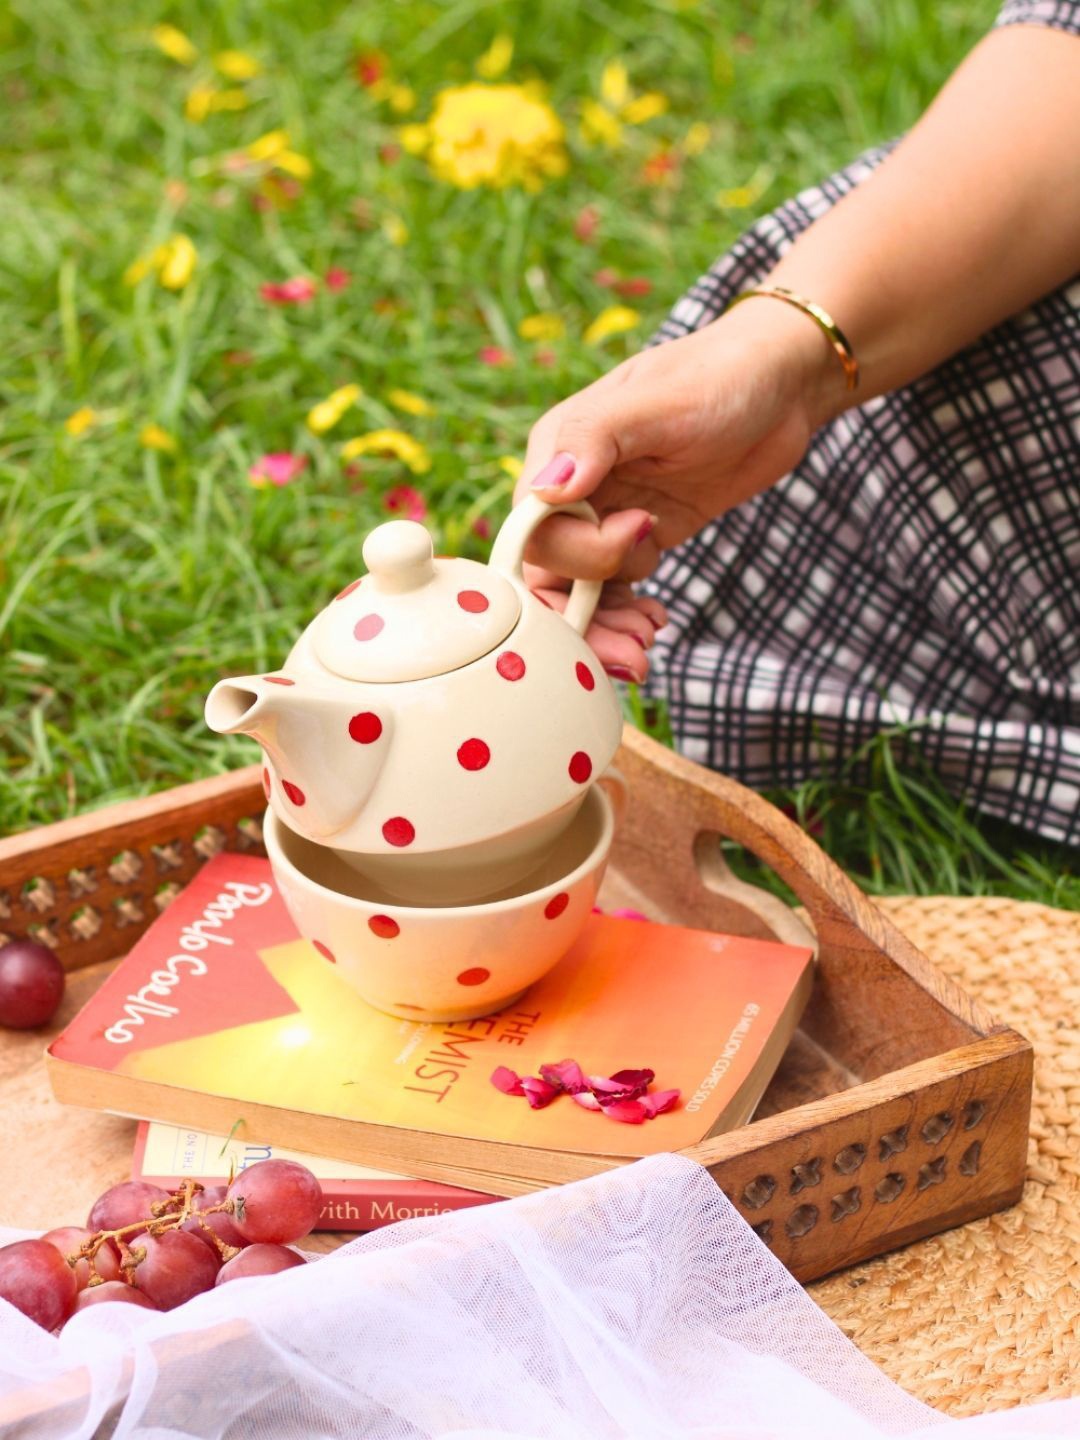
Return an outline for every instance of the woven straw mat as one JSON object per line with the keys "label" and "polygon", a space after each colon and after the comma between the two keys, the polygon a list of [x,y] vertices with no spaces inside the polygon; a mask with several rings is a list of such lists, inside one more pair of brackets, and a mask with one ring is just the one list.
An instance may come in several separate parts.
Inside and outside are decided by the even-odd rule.
{"label": "woven straw mat", "polygon": [[906,1390],[947,1413],[958,1416],[1080,1394],[1080,915],[994,896],[967,899],[896,897],[875,901],[923,953],[985,1005],[997,1019],[1015,1027],[1033,1043],[1036,1059],[1027,1185],[1020,1205],[810,1285],[810,1295],[871,1359]]}

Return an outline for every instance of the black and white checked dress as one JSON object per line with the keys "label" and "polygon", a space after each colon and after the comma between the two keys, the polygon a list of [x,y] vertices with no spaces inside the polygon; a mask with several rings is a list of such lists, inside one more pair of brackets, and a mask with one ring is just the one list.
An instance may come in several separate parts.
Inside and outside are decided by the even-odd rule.
{"label": "black and white checked dress", "polygon": [[[666,604],[671,620],[653,650],[648,692],[666,702],[680,752],[762,789],[833,773],[879,731],[900,727],[945,782],[978,810],[1056,840],[1080,843],[1080,276],[912,384],[848,412],[818,431],[800,465],[771,489],[728,513],[666,556],[646,588]],[[798,235],[878,166],[891,147],[884,145],[756,223],[675,306],[655,340],[680,337],[717,317],[736,293],[760,282]],[[1004,7],[997,24],[1043,24],[1080,35],[1080,4],[1017,0]]]}

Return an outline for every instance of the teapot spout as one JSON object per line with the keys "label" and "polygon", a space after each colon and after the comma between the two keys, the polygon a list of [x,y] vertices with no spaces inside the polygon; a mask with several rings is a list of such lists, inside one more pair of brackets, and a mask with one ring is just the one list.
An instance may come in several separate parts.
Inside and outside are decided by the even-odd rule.
{"label": "teapot spout", "polygon": [[206,722],[210,729],[220,734],[246,734],[261,739],[273,704],[260,677],[242,677],[235,680],[222,680],[215,685],[207,698],[204,713]]}

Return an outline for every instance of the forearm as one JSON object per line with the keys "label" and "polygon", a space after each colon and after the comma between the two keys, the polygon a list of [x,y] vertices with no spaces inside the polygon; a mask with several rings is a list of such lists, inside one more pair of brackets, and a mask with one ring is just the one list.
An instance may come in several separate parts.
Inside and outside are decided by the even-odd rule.
{"label": "forearm", "polygon": [[767,279],[815,299],[830,312],[849,338],[860,364],[860,389],[846,392],[840,366],[822,336],[815,416],[819,420],[918,377],[1001,321],[1068,279],[1080,267],[1080,39],[1034,27],[1009,27],[987,36],[958,69],[928,111],[877,172],[804,233]]}

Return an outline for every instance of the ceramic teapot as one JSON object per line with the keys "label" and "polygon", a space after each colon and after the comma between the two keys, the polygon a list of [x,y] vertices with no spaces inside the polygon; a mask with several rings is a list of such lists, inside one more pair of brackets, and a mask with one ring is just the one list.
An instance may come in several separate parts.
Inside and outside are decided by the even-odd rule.
{"label": "ceramic teapot", "polygon": [[218,733],[249,733],[266,753],[263,779],[269,805],[286,827],[333,849],[378,887],[413,904],[466,903],[513,885],[541,865],[621,742],[621,712],[614,688],[583,637],[600,596],[600,583],[576,580],[561,615],[536,598],[524,583],[522,568],[526,541],[543,519],[560,510],[596,521],[595,512],[584,501],[553,507],[530,495],[513,510],[497,536],[488,565],[462,558],[435,558],[429,532],[413,521],[390,521],[371,532],[362,549],[368,573],[346,586],[303,632],[279,672],[220,681],[207,698],[205,720]]}

